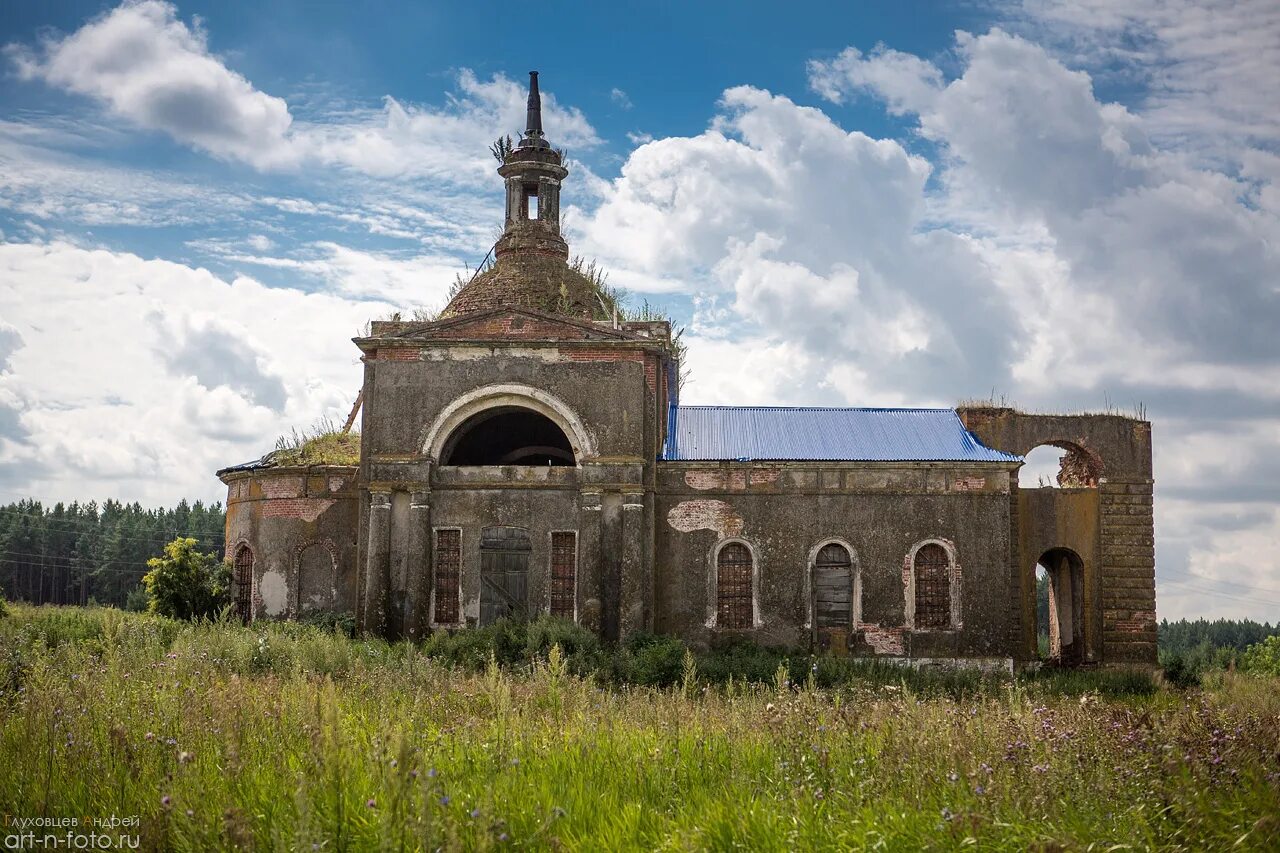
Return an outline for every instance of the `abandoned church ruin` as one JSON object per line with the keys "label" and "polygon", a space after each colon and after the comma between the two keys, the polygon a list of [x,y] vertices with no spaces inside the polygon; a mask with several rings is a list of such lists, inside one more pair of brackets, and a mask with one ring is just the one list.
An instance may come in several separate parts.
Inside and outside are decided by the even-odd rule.
{"label": "abandoned church ruin", "polygon": [[[293,618],[315,610],[352,611],[363,629],[398,638],[546,614],[572,619],[612,641],[639,631],[670,632],[698,645],[730,637],[921,663],[958,662],[1009,669],[1037,661],[1036,566],[1049,570],[1051,657],[1065,664],[1154,664],[1156,653],[1150,423],[1116,415],[1042,415],[989,406],[946,409],[722,407],[679,404],[677,350],[667,321],[621,321],[607,294],[570,258],[559,220],[564,157],[543,138],[537,78],[532,74],[526,132],[502,158],[506,222],[492,264],[460,289],[434,322],[375,321],[368,336],[357,338],[364,370],[359,465],[298,467],[273,456],[217,472],[228,488],[226,541],[243,618]],[[1024,454],[1046,443],[1066,450],[1057,488],[1026,488],[1018,482]]]}

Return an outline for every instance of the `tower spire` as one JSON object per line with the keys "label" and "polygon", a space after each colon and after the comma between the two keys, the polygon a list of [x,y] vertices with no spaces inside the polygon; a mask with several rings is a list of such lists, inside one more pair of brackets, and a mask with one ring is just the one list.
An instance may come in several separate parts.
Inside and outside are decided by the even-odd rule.
{"label": "tower spire", "polygon": [[541,139],[544,135],[542,126],[541,105],[537,71],[530,71],[529,93],[527,103],[527,125],[525,136],[529,139]]}

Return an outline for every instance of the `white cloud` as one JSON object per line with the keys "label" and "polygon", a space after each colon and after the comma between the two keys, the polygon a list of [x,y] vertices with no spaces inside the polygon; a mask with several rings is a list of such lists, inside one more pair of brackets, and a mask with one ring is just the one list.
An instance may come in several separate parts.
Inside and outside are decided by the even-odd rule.
{"label": "white cloud", "polygon": [[625,110],[631,109],[633,105],[631,100],[625,91],[619,88],[615,87],[610,91],[610,99],[621,108]]}
{"label": "white cloud", "polygon": [[1280,144],[1280,112],[1276,111],[1275,82],[1280,63],[1280,6],[1271,0],[1022,0],[1011,22],[1080,63],[1110,77],[1117,76],[1144,89],[1140,109],[1151,135],[1169,145],[1185,146],[1203,154],[1238,161],[1242,147]]}
{"label": "white cloud", "polygon": [[[325,116],[325,121],[297,122],[284,99],[264,93],[212,52],[202,27],[182,22],[174,5],[162,0],[129,0],[64,36],[47,35],[36,47],[12,44],[5,49],[20,76],[89,97],[141,128],[156,130],[220,158],[245,162],[259,169],[286,169],[317,162],[380,177],[410,174],[449,177],[455,182],[472,183],[490,178],[485,151],[496,135],[522,129],[526,97],[520,85],[499,74],[485,82],[464,68],[457,77],[458,91],[443,108],[413,106],[387,96],[380,110],[361,109]],[[556,128],[556,143],[573,148],[591,147],[600,141],[579,110],[561,107],[549,92],[542,98],[548,124]]]}
{"label": "white cloud", "polygon": [[[942,152],[935,165],[911,154],[899,143],[844,130],[828,115],[755,88],[729,89],[707,131],[694,137],[653,140],[633,151],[598,208],[582,223],[579,244],[658,291],[670,280],[686,280],[698,304],[686,401],[923,405],[997,393],[1038,411],[1098,408],[1107,400],[1147,401],[1155,423],[1160,563],[1169,570],[1223,577],[1251,544],[1275,543],[1280,529],[1271,514],[1230,533],[1212,513],[1189,518],[1179,506],[1280,498],[1265,460],[1280,457],[1280,357],[1272,331],[1280,325],[1280,233],[1271,192],[1277,169],[1269,154],[1250,154],[1248,182],[1190,162],[1148,136],[1144,116],[1096,98],[1091,79],[1024,39],[997,30],[956,40],[960,71],[954,80],[923,59],[880,48],[867,55],[854,50],[810,67],[813,88],[836,101],[858,93],[880,98]],[[1273,569],[1252,582],[1280,586]]]}
{"label": "white cloud", "polygon": [[229,281],[184,265],[58,243],[44,245],[0,243],[0,312],[21,337],[0,377],[0,405],[16,407],[22,434],[0,437],[0,465],[5,466],[5,498],[34,493],[50,499],[129,496],[170,503],[181,497],[221,499],[221,488],[211,474],[216,468],[262,455],[277,435],[323,418],[344,419],[361,382],[357,350],[347,342],[371,316],[386,315],[387,303],[265,286],[245,277]]}

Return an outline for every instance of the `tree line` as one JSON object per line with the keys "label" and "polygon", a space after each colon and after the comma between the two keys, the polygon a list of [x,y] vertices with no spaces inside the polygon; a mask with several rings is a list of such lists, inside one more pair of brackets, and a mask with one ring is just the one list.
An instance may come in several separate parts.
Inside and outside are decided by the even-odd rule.
{"label": "tree line", "polygon": [[6,598],[40,604],[107,604],[126,608],[131,594],[136,598],[149,559],[162,554],[166,545],[177,537],[194,538],[200,551],[223,553],[225,511],[221,503],[188,502],[184,499],[174,507],[145,509],[139,504],[114,501],[46,505],[31,499],[0,505],[0,590]]}

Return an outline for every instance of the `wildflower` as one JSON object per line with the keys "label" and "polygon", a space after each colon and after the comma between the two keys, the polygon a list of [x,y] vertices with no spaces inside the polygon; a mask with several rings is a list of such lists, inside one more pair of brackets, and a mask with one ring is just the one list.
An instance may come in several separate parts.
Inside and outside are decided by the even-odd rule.
{"label": "wildflower", "polygon": [[186,810],[186,815],[188,818],[192,818],[194,816],[194,812],[191,808]]}
{"label": "wildflower", "polygon": [[390,767],[394,769],[398,766],[398,761],[394,758],[390,760]]}
{"label": "wildflower", "polygon": [[416,768],[410,770],[408,774],[410,778],[415,779],[418,777],[418,771]]}
{"label": "wildflower", "polygon": [[436,768],[429,768],[426,774],[428,778],[434,778],[438,775]]}
{"label": "wildflower", "polygon": [[478,818],[481,812],[478,808],[474,808],[469,814],[472,819]]}
{"label": "wildflower", "polygon": [[194,757],[192,753],[185,751],[180,752],[178,757],[179,763],[184,764],[188,763],[193,760]]}
{"label": "wildflower", "polygon": [[144,738],[146,741],[150,741],[154,740],[155,736],[152,732],[149,731],[145,733]]}
{"label": "wildflower", "polygon": [[986,792],[985,786],[978,784],[975,788],[975,793],[980,796],[984,795]]}
{"label": "wildflower", "polygon": [[170,807],[171,803],[171,798],[168,794],[161,797],[161,805],[166,808]]}
{"label": "wildflower", "polygon": [[367,808],[371,809],[376,808],[376,800],[373,798],[369,798],[366,803]]}
{"label": "wildflower", "polygon": [[953,813],[947,808],[943,808],[941,811],[941,815],[944,821],[951,821],[953,817]]}
{"label": "wildflower", "polygon": [[957,773],[953,771],[953,772],[948,773],[947,777],[948,781],[953,783],[958,781],[959,777]]}
{"label": "wildflower", "polygon": [[499,835],[498,840],[501,842],[505,842],[509,839],[508,833],[504,832]]}
{"label": "wildflower", "polygon": [[451,803],[451,798],[446,795],[440,797],[440,804],[443,806],[447,806]]}

